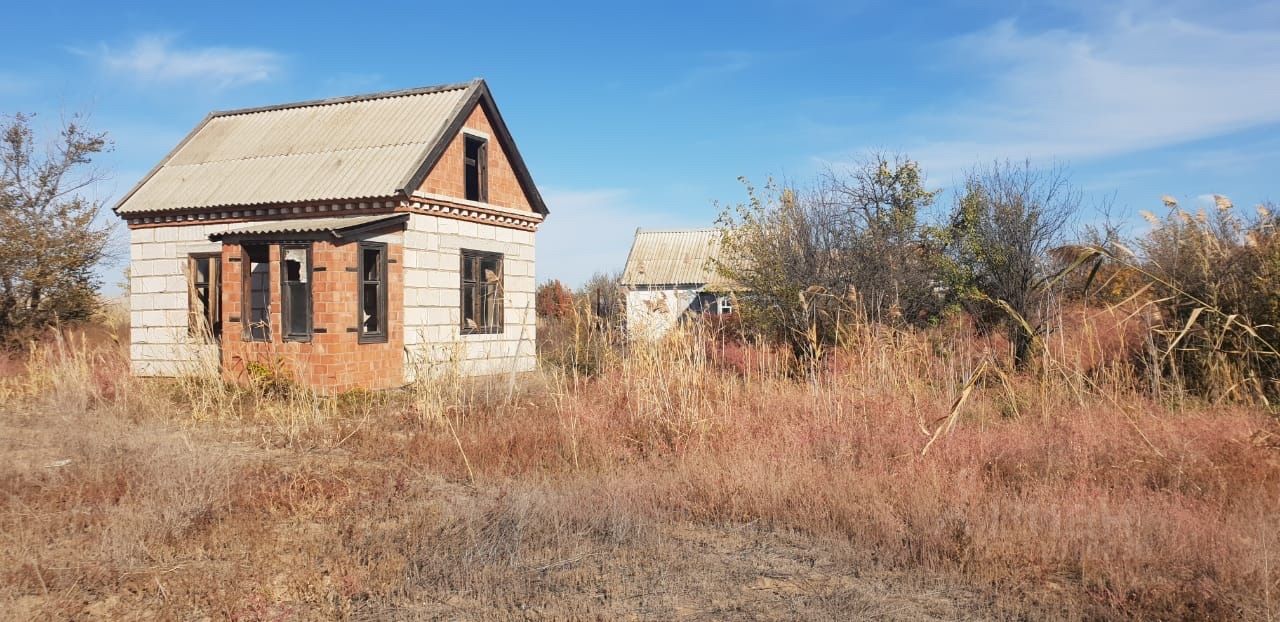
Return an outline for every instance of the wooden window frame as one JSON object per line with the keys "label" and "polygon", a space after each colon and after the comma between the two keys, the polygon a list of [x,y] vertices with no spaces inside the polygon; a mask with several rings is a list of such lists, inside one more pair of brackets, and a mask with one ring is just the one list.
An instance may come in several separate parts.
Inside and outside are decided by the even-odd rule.
{"label": "wooden window frame", "polygon": [[[505,327],[505,255],[500,252],[460,249],[460,289],[460,330],[462,335],[503,334]],[[499,299],[496,322],[491,325],[479,325],[473,328],[467,326],[468,311],[465,306],[467,298],[464,292],[469,287],[476,289],[483,285],[483,281],[466,281],[467,261],[479,261],[486,258],[497,258],[499,271],[496,294]],[[479,318],[482,299],[477,290],[471,297],[472,313]]]}
{"label": "wooden window frame", "polygon": [[[221,252],[201,252],[188,254],[188,334],[194,337],[211,338],[211,343],[219,343],[222,335],[221,310],[222,277]],[[208,281],[205,285],[209,304],[202,312],[197,312],[195,308],[198,298],[196,292],[199,285],[196,279],[198,274],[197,261],[209,260]],[[207,334],[198,329],[197,317],[203,317],[208,327]]]}
{"label": "wooden window frame", "polygon": [[[240,244],[242,281],[241,310],[242,336],[244,342],[270,342],[272,338],[270,315],[270,285],[269,280],[271,271],[270,266],[270,244],[249,244]],[[266,290],[268,298],[267,303],[267,319],[263,337],[255,337],[253,329],[252,300],[252,269],[253,263],[250,252],[250,248],[263,250],[266,254],[268,281]]]}
{"label": "wooden window frame", "polygon": [[[388,343],[389,328],[388,285],[389,269],[388,244],[379,242],[360,242],[358,246],[357,271],[356,319],[358,330],[358,344]],[[363,316],[365,306],[365,295],[366,285],[378,284],[377,293],[380,314],[378,330],[369,332],[366,328]],[[365,279],[365,250],[375,250],[379,252],[378,269],[379,281],[369,281]]]}
{"label": "wooden window frame", "polygon": [[[464,187],[463,196],[467,200],[483,203],[488,203],[488,140],[483,137],[463,132],[463,182]],[[468,176],[472,166],[475,166],[476,176],[477,192],[475,197],[470,196],[468,180]],[[475,162],[471,162],[467,154],[469,145],[473,143],[477,145]]]}
{"label": "wooden window frame", "polygon": [[[311,342],[314,326],[314,306],[313,255],[311,242],[302,243],[295,242],[278,244],[279,264],[281,327],[282,340],[289,342]],[[306,255],[306,269],[305,280],[306,290],[305,311],[306,325],[300,330],[292,324],[292,306],[298,303],[292,297],[287,284],[287,263],[285,259],[285,251],[292,249],[303,249]]]}

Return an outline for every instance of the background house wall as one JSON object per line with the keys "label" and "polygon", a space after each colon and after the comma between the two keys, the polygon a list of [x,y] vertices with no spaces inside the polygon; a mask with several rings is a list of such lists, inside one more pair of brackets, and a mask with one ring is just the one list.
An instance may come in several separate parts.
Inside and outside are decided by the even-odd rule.
{"label": "background house wall", "polygon": [[[405,346],[408,355],[406,377],[437,366],[459,364],[468,373],[495,373],[532,370],[536,367],[534,294],[535,282],[535,252],[533,232],[421,214],[412,214],[405,232],[404,270]],[[505,328],[501,334],[461,335],[460,248],[504,253]]]}
{"label": "background house wall", "polygon": [[684,288],[655,289],[633,288],[628,290],[626,296],[626,322],[628,336],[633,339],[648,340],[658,339],[676,325],[683,314],[693,306],[698,299],[698,288]]}

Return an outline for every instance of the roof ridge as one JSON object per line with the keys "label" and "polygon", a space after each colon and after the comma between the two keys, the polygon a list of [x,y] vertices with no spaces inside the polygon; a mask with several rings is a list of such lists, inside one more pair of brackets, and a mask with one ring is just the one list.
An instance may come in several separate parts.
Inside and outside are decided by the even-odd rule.
{"label": "roof ridge", "polygon": [[262,106],[216,111],[209,113],[210,118],[226,117],[288,109],[324,106],[426,94],[466,89],[483,82],[483,78],[475,78],[470,81],[374,92],[370,93],[317,99]]}

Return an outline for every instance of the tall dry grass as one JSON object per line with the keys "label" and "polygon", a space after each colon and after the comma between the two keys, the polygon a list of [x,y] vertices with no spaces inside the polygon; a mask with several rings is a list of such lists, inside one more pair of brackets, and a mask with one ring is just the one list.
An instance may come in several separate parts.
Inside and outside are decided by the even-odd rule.
{"label": "tall dry grass", "polygon": [[169,616],[249,619],[431,617],[486,619],[517,617],[1013,617],[1036,619],[1272,619],[1280,613],[1280,425],[1264,409],[1186,401],[1164,404],[1141,390],[1125,354],[1144,346],[1133,316],[1080,309],[1047,340],[1048,360],[1037,375],[1011,372],[1008,344],[956,320],[925,332],[866,324],[853,325],[820,365],[797,368],[789,353],[693,330],[653,344],[620,345],[596,324],[565,330],[560,352],[590,353],[590,365],[563,355],[512,386],[508,378],[466,379],[440,368],[401,392],[328,396],[272,385],[233,387],[208,379],[148,380],[129,378],[120,346],[67,341],[45,345],[1,385],[0,597],[12,617],[64,617],[146,611]]}

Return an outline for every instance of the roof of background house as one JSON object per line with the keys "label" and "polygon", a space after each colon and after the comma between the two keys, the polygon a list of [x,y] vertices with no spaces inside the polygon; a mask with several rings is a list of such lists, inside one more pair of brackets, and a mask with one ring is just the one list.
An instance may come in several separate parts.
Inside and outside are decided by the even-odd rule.
{"label": "roof of background house", "polygon": [[458,131],[475,104],[484,103],[495,133],[537,212],[545,214],[546,209],[482,79],[471,82],[211,113],[114,207],[117,214],[320,201],[344,201],[405,196],[414,191]]}
{"label": "roof of background house", "polygon": [[726,285],[726,281],[717,272],[715,262],[720,258],[721,246],[721,234],[718,229],[709,228],[684,230],[637,230],[620,283],[625,286]]}

